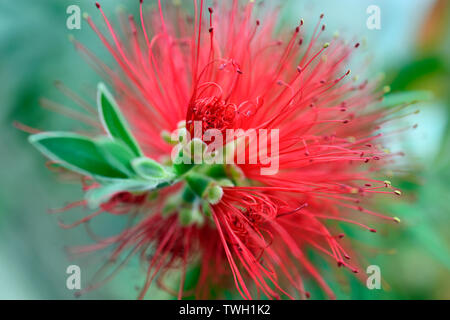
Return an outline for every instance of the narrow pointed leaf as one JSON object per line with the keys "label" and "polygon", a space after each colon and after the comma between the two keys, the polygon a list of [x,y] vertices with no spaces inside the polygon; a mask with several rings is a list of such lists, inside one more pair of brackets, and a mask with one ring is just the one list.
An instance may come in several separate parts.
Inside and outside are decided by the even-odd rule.
{"label": "narrow pointed leaf", "polygon": [[101,187],[89,190],[85,195],[89,208],[93,209],[98,208],[101,204],[106,202],[110,200],[112,196],[118,193],[123,192],[143,192],[151,190],[157,188],[158,182],[134,180],[122,180],[103,185]]}
{"label": "narrow pointed leaf", "polygon": [[106,138],[95,141],[101,152],[107,161],[123,173],[130,177],[137,176],[131,165],[131,161],[135,158],[134,154],[125,146],[121,143],[117,141]]}
{"label": "narrow pointed leaf", "polygon": [[135,139],[132,135],[128,125],[119,108],[115,100],[104,84],[100,83],[98,86],[97,101],[101,121],[106,131],[112,138],[122,142],[137,156],[141,156],[142,152],[139,147]]}
{"label": "narrow pointed leaf", "polygon": [[126,178],[126,175],[109,163],[93,140],[73,133],[57,132],[47,132],[33,135],[29,137],[29,141],[41,152],[50,159],[57,162],[64,167],[68,169],[88,176],[108,178]]}

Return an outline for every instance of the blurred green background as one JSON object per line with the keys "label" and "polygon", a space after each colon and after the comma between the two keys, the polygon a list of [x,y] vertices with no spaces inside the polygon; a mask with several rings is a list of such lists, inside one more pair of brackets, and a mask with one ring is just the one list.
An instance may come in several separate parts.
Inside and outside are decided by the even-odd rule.
{"label": "blurred green background", "polygon": [[[331,272],[335,267],[319,257],[311,257],[325,269],[323,273],[341,299],[450,299],[450,116],[450,1],[418,0],[331,0],[309,1],[290,0],[285,2],[280,23],[292,26],[301,18],[314,25],[320,13],[324,12],[329,36],[337,29],[343,37],[361,39],[365,57],[371,60],[370,73],[374,75],[384,72],[393,92],[405,90],[431,90],[435,96],[433,100],[416,104],[421,113],[401,120],[407,125],[418,124],[418,129],[408,131],[390,148],[404,151],[406,155],[398,166],[399,172],[389,179],[404,192],[402,198],[382,199],[377,203],[380,210],[402,218],[399,225],[381,225],[376,236],[349,227],[348,234],[357,240],[356,247],[365,252],[368,264],[380,265],[383,279],[383,290],[370,290],[346,272]],[[66,8],[75,3],[102,25],[93,1],[57,0],[0,0],[0,147],[3,153],[0,159],[1,177],[0,202],[0,299],[71,299],[75,296],[66,287],[66,267],[72,263],[82,267],[82,286],[86,286],[93,269],[105,257],[100,254],[93,259],[70,261],[65,253],[64,246],[90,243],[84,229],[66,231],[59,228],[56,217],[46,213],[49,208],[60,207],[69,201],[80,199],[82,194],[77,185],[60,183],[55,175],[44,167],[45,160],[26,142],[27,135],[13,126],[14,121],[47,130],[74,130],[84,128],[65,116],[39,108],[39,100],[44,97],[66,105],[75,105],[52,86],[55,80],[62,80],[69,88],[87,97],[100,79],[76,51],[68,39],[70,33],[108,62],[110,58],[86,23],[82,21],[81,30],[67,30],[66,25]],[[142,285],[143,277],[138,264],[134,262],[106,286],[82,297],[86,299],[102,298],[109,299],[136,298],[136,286]],[[138,1],[102,0],[102,5],[111,18],[121,4],[131,13],[137,13]],[[368,30],[366,8],[374,3],[381,8],[381,30]],[[148,298],[173,298],[153,287]],[[310,283],[313,298],[321,298],[321,293]],[[107,228],[120,230],[122,221],[116,221]],[[74,210],[68,214],[82,216],[86,212]],[[112,222],[99,220],[98,225]],[[237,297],[229,293],[227,298]]]}

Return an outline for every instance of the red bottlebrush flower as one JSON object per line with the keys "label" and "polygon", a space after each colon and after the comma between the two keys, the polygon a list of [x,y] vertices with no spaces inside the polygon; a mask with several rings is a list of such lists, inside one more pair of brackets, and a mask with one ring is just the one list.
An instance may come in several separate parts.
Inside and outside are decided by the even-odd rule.
{"label": "red bottlebrush flower", "polygon": [[[357,219],[372,215],[385,220],[399,221],[367,209],[370,196],[375,193],[399,194],[388,181],[373,180],[372,173],[384,167],[393,155],[382,151],[379,131],[386,113],[378,105],[384,93],[377,91],[377,82],[370,79],[359,82],[347,80],[350,73],[345,67],[358,44],[349,45],[337,38],[323,42],[322,14],[309,40],[304,37],[304,21],[290,31],[284,29],[275,35],[276,15],[271,11],[255,20],[253,0],[242,6],[236,1],[206,9],[203,2],[194,1],[194,17],[187,15],[180,6],[162,7],[161,2],[156,10],[145,13],[141,0],[139,21],[121,16],[122,36],[117,33],[99,5],[109,34],[103,34],[88,15],[87,21],[116,61],[119,69],[115,70],[106,65],[75,39],[74,45],[85,54],[115,92],[123,119],[113,99],[104,86],[100,86],[98,103],[103,127],[111,140],[93,140],[69,134],[36,134],[30,139],[41,151],[64,167],[96,182],[85,186],[86,199],[73,205],[88,205],[99,210],[68,227],[83,224],[104,211],[114,215],[131,213],[138,221],[120,234],[87,247],[72,248],[71,253],[84,253],[115,246],[110,258],[113,262],[126,251],[124,263],[137,254],[147,265],[147,277],[139,297],[144,297],[151,282],[157,277],[160,286],[181,298],[184,294],[184,280],[189,264],[200,264],[200,274],[194,295],[206,298],[211,284],[227,285],[233,282],[243,298],[249,299],[263,295],[269,298],[301,298],[310,297],[303,280],[305,276],[314,278],[330,297],[335,296],[304,252],[306,248],[313,248],[343,266],[357,273],[357,266],[340,241],[343,235],[334,221],[349,223],[376,232]],[[225,135],[228,129],[257,130],[256,140],[262,136],[261,130],[277,131],[265,147],[251,148],[251,140],[233,138],[243,147],[231,155],[233,160],[242,156],[247,159],[244,163],[204,164],[177,164],[168,160],[174,146],[167,141],[168,133],[176,131],[177,137],[198,136],[205,141],[204,134],[212,128]],[[180,288],[176,293],[164,284],[164,275],[174,270],[182,273]],[[262,173],[275,162],[278,168],[269,174]],[[111,278],[107,277],[84,290],[91,290]],[[262,161],[261,152],[269,156],[272,163]],[[201,122],[200,133],[195,131],[195,121]]]}

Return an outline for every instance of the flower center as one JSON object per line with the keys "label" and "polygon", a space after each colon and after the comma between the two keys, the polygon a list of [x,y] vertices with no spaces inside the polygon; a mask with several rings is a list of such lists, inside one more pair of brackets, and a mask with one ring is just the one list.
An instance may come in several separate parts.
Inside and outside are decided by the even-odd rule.
{"label": "flower center", "polygon": [[[215,129],[224,133],[226,129],[233,128],[237,112],[235,104],[229,103],[217,97],[209,97],[195,100],[192,106],[189,107],[186,122],[187,129],[193,136],[194,130],[194,122],[201,122],[202,135],[209,129]],[[199,130],[196,126],[195,130]]]}

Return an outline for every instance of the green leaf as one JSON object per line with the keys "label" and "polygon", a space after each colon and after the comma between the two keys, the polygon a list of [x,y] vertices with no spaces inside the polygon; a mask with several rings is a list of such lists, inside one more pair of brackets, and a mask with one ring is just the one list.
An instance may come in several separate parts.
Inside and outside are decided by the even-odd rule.
{"label": "green leaf", "polygon": [[194,172],[190,172],[186,177],[186,181],[188,185],[191,189],[197,196],[201,197],[205,196],[206,193],[209,187],[211,187],[213,183],[212,179],[206,176]]}
{"label": "green leaf", "polygon": [[425,81],[428,79],[446,75],[447,61],[445,57],[440,55],[438,53],[427,56],[420,55],[420,57],[411,61],[407,61],[401,64],[397,73],[390,83],[390,87],[395,91],[401,91],[406,90],[412,86],[420,87],[420,82]]}
{"label": "green leaf", "polygon": [[385,107],[390,107],[398,105],[416,103],[422,101],[428,101],[433,99],[433,93],[429,91],[408,91],[404,92],[397,92],[386,95],[383,100],[382,105]]}
{"label": "green leaf", "polygon": [[155,189],[158,185],[158,181],[152,181],[130,180],[122,180],[103,185],[98,188],[91,189],[86,193],[85,198],[87,201],[89,208],[93,209],[98,208],[101,204],[106,202],[111,199],[112,196],[120,192],[143,192]]}
{"label": "green leaf", "polygon": [[112,140],[108,138],[105,138],[95,141],[103,155],[107,160],[110,163],[116,168],[129,177],[136,176],[136,174],[131,165],[131,162],[134,157],[134,155],[128,148],[118,141]]}
{"label": "green leaf", "polygon": [[164,181],[170,180],[170,179],[174,178],[174,174],[157,162],[149,158],[141,157],[142,158],[137,158],[132,161],[132,168],[136,171],[138,175],[146,179],[156,179]]}
{"label": "green leaf", "polygon": [[127,123],[122,114],[114,98],[103,83],[99,83],[98,87],[97,100],[99,111],[100,119],[106,131],[112,138],[122,142],[137,156],[141,156],[143,155],[135,139],[132,135]]}
{"label": "green leaf", "polygon": [[85,175],[94,177],[113,178],[118,179],[128,177],[112,165],[106,158],[94,141],[86,137],[72,133],[60,132],[47,132],[29,136],[29,141],[41,152],[50,159],[57,162],[64,167],[68,169]]}
{"label": "green leaf", "polygon": [[181,149],[178,154],[174,162],[173,167],[175,171],[178,176],[182,176],[196,166],[195,165],[195,164],[190,162],[192,162],[189,156],[187,156],[183,149]]}

